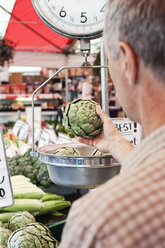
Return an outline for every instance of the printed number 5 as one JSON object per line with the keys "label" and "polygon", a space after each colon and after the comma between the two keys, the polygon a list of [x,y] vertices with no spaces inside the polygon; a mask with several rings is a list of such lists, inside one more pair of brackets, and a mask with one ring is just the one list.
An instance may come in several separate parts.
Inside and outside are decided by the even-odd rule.
{"label": "printed number 5", "polygon": [[84,23],[87,21],[87,18],[85,14],[87,13],[85,12],[81,12],[81,21],[79,22]]}

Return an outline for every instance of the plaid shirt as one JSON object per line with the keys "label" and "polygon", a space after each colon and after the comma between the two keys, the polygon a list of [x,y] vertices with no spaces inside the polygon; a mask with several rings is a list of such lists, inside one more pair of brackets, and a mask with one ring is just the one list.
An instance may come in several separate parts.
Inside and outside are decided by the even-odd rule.
{"label": "plaid shirt", "polygon": [[74,202],[72,206],[64,229],[60,248],[165,248],[165,125],[164,125],[142,141],[127,158],[122,166],[121,174],[115,177]]}

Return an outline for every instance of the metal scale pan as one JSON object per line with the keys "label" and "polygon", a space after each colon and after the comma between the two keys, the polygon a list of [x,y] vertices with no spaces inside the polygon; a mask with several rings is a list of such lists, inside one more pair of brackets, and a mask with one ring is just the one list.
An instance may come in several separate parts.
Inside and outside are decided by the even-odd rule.
{"label": "metal scale pan", "polygon": [[[105,182],[109,179],[118,174],[120,170],[120,165],[113,163],[113,159],[110,155],[102,156],[92,156],[95,149],[93,147],[78,143],[68,143],[66,144],[60,144],[48,146],[43,147],[38,149],[39,159],[43,162],[47,164],[49,174],[52,181],[56,184],[62,186],[70,187],[80,189],[88,189],[93,188]],[[54,155],[54,152],[61,147],[65,147],[63,146],[67,146],[75,148],[79,151],[81,157],[61,156]]]}

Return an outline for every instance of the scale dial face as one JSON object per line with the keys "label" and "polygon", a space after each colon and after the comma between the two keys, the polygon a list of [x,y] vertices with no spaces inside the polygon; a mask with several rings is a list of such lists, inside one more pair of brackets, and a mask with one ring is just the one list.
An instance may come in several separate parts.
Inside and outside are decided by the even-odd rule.
{"label": "scale dial face", "polygon": [[39,16],[46,24],[48,26],[53,30],[61,35],[66,36],[70,38],[83,39],[87,38],[90,39],[99,37],[102,33],[103,29],[106,0],[32,0],[33,5],[36,11]]}

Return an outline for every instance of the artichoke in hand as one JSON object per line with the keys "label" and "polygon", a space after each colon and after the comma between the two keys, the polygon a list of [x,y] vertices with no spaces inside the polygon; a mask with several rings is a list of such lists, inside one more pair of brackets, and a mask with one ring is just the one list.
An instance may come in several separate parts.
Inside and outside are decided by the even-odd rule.
{"label": "artichoke in hand", "polygon": [[57,149],[54,153],[54,155],[61,156],[80,156],[80,154],[78,150],[74,148],[70,147],[64,147]]}
{"label": "artichoke in hand", "polygon": [[96,111],[96,107],[97,103],[91,100],[85,99],[77,99],[67,105],[65,109],[64,116],[64,122],[67,127],[77,136],[84,137],[82,138],[90,139],[96,136],[101,132],[103,128],[103,124],[101,118],[97,115]]}

